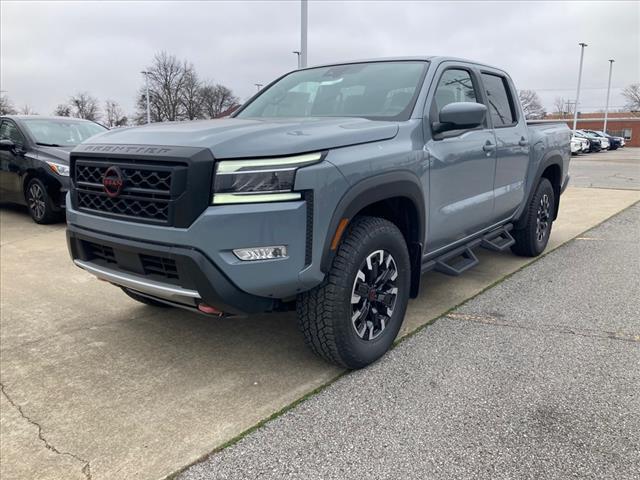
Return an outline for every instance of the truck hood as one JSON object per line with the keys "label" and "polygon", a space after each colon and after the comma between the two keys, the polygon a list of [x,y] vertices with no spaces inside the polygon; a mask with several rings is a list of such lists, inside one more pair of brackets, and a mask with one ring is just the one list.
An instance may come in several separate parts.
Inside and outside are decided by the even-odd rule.
{"label": "truck hood", "polygon": [[400,128],[396,122],[373,121],[360,118],[340,117],[320,118],[256,119],[237,119],[233,118],[185,122],[158,123],[146,126],[112,130],[91,138],[83,146],[94,144],[119,145],[188,146],[210,148],[215,158],[240,158],[296,154],[377,141],[393,138]]}

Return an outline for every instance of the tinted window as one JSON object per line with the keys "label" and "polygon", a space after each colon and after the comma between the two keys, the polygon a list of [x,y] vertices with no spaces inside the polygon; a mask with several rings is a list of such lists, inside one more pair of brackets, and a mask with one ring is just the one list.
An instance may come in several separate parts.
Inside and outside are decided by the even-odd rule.
{"label": "tinted window", "polygon": [[12,140],[15,144],[19,145],[23,145],[24,141],[22,135],[15,124],[12,122],[4,120],[0,126],[0,139],[7,139]]}
{"label": "tinted window", "polygon": [[342,116],[400,120],[408,119],[427,66],[427,62],[373,62],[322,67],[302,70],[290,73],[272,85],[238,114],[237,118],[276,117],[311,117]]}
{"label": "tinted window", "polygon": [[472,80],[469,72],[465,70],[451,69],[444,72],[439,81],[434,98],[436,106],[438,112],[445,106],[451,103],[458,102],[477,102],[477,97]]}
{"label": "tinted window", "polygon": [[482,74],[483,82],[487,92],[488,100],[488,107],[492,117],[494,126],[498,127],[515,123],[515,113],[506,80],[502,77],[496,75],[486,74]]}

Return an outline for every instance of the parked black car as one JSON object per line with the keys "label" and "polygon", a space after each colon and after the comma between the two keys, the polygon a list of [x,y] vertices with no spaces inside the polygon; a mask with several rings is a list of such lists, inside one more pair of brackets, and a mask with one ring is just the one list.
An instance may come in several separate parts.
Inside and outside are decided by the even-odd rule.
{"label": "parked black car", "polygon": [[609,141],[609,150],[615,150],[622,146],[622,139],[619,137],[615,137],[605,133],[601,131],[586,130],[586,132],[597,136],[607,138]]}
{"label": "parked black car", "polygon": [[595,135],[582,130],[576,130],[575,135],[577,137],[584,138],[589,141],[589,153],[598,152],[602,150],[602,146],[601,141],[598,136]]}
{"label": "parked black car", "polygon": [[45,117],[35,116],[0,116],[0,201],[21,204],[27,206],[34,221],[42,224],[55,222],[61,218],[64,211],[65,195],[69,187],[69,153],[76,145],[97,134],[107,131],[106,127],[91,121],[65,117]]}

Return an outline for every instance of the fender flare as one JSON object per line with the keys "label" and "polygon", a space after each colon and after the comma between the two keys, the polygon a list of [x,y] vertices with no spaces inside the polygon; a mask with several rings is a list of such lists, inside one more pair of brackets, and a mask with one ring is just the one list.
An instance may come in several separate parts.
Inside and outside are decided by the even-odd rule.
{"label": "fender flare", "polygon": [[422,243],[425,237],[426,220],[425,211],[425,201],[421,182],[414,173],[406,171],[394,171],[367,178],[351,186],[342,197],[334,210],[324,241],[320,267],[322,272],[326,273],[330,269],[335,253],[331,248],[332,240],[340,222],[344,217],[350,222],[357,213],[369,205],[389,198],[400,197],[406,198],[414,204],[418,215],[417,239],[408,246],[413,260],[417,250],[418,266],[418,275],[422,251]]}

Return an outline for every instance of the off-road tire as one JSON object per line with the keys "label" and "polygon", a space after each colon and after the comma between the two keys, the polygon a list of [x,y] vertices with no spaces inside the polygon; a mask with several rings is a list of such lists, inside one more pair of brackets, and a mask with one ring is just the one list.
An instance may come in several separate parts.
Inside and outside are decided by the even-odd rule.
{"label": "off-road tire", "polygon": [[172,306],[162,302],[137,294],[137,293],[126,288],[122,288],[123,292],[128,296],[134,300],[141,303],[152,306],[162,308],[172,308]]}
{"label": "off-road tire", "polygon": [[54,203],[50,196],[44,183],[39,178],[34,178],[29,181],[25,190],[25,200],[30,214],[33,220],[39,224],[49,224],[61,221],[63,213],[55,208]]}
{"label": "off-road tire", "polygon": [[[525,212],[525,224],[523,228],[512,231],[512,235],[516,241],[511,248],[512,252],[519,256],[532,257],[538,256],[545,250],[550,236],[556,207],[555,194],[554,190],[550,182],[547,178],[542,178],[539,183],[533,196]],[[538,225],[541,220],[540,215],[542,210],[548,202],[548,211],[542,215],[546,218],[547,226],[543,236],[540,240],[538,233]]]}
{"label": "off-road tire", "polygon": [[[315,288],[298,296],[296,308],[299,327],[309,348],[323,359],[349,369],[361,368],[377,360],[392,346],[403,321],[409,297],[410,283],[410,261],[406,242],[401,232],[393,223],[381,218],[364,216],[355,218],[348,229],[338,249],[330,270],[322,284]],[[370,340],[361,338],[356,331],[352,318],[352,289],[355,288],[356,276],[369,256],[380,249],[390,254],[395,264],[398,275],[394,281],[398,289],[391,315],[378,336]]]}

